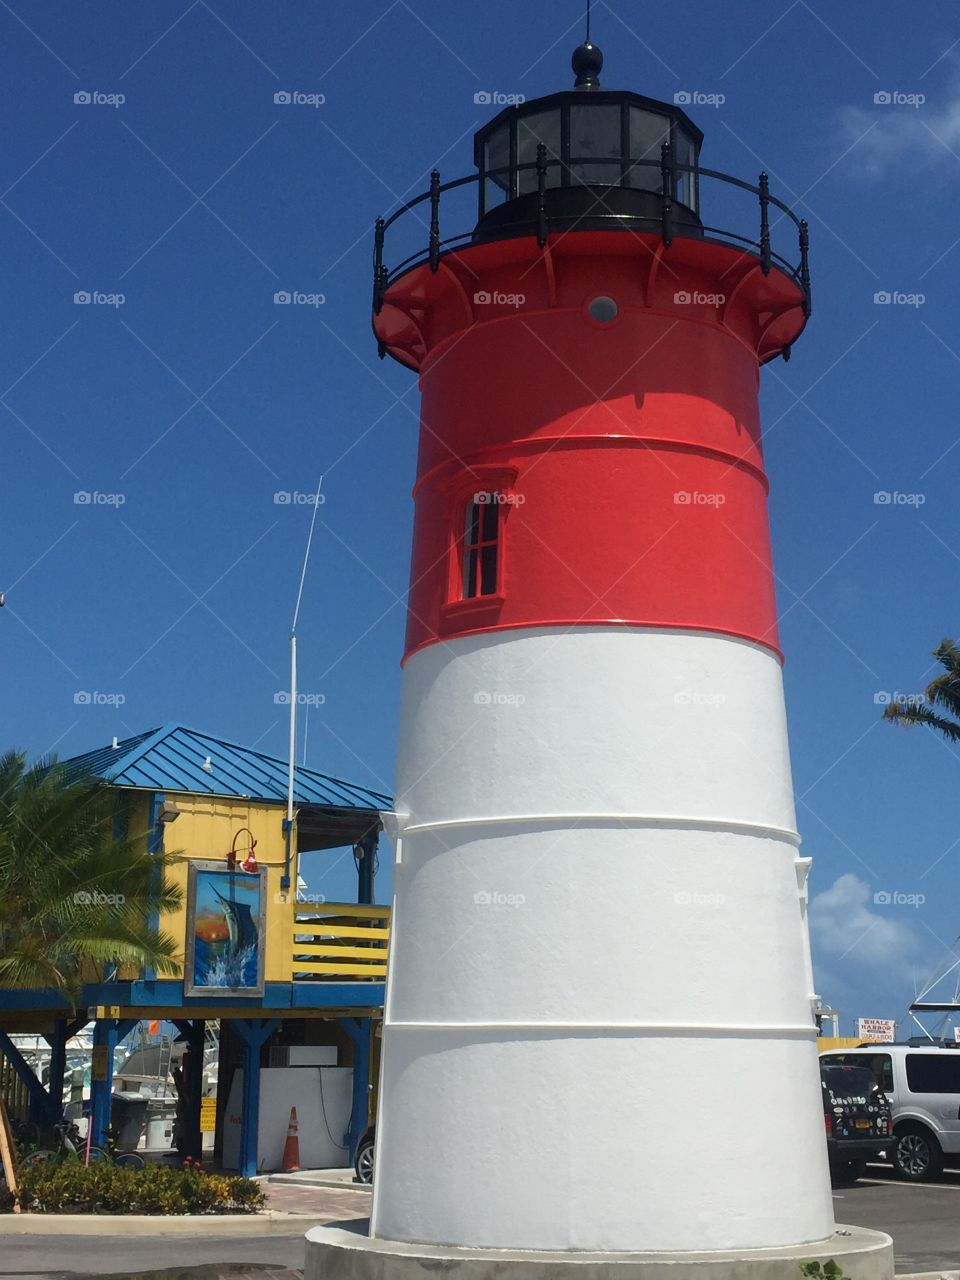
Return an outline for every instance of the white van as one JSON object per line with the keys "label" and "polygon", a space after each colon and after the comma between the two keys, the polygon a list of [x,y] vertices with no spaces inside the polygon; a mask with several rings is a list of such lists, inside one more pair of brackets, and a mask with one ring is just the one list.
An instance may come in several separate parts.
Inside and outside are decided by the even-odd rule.
{"label": "white van", "polygon": [[889,1152],[898,1173],[909,1180],[920,1181],[936,1178],[942,1171],[945,1157],[960,1157],[960,1051],[932,1045],[876,1044],[858,1048],[826,1051],[820,1055],[821,1062],[828,1065],[868,1065],[893,1107],[894,1143]]}

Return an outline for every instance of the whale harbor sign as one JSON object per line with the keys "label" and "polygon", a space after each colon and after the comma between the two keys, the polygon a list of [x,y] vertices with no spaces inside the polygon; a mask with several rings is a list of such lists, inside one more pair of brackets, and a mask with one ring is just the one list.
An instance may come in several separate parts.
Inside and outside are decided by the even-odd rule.
{"label": "whale harbor sign", "polygon": [[896,1024],[893,1020],[873,1018],[859,1018],[858,1023],[858,1035],[861,1041],[873,1043],[893,1043],[895,1039]]}

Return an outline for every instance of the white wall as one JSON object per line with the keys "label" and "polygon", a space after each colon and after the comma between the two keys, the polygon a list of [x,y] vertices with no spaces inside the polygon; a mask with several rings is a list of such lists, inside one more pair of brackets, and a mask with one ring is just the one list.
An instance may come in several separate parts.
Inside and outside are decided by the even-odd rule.
{"label": "white wall", "polygon": [[[322,1067],[262,1068],[261,1081],[257,1168],[259,1172],[279,1170],[281,1166],[291,1107],[296,1105],[301,1167],[317,1169],[348,1166],[349,1154],[342,1146],[352,1111],[352,1068]],[[239,1069],[234,1073],[224,1117],[223,1165],[226,1169],[238,1168],[243,1071]]]}

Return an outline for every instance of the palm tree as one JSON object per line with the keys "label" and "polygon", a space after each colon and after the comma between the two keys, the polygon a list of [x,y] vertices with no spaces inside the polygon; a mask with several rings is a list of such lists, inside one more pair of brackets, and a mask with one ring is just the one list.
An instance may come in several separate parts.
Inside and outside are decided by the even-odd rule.
{"label": "palm tree", "polygon": [[159,915],[180,905],[182,894],[163,873],[174,856],[148,853],[143,833],[118,832],[116,798],[106,783],[94,777],[72,777],[61,763],[42,761],[27,769],[25,754],[10,752],[0,757],[0,988],[54,988],[69,997],[76,997],[84,981],[100,981],[105,966],[116,964],[150,965],[162,973],[175,972],[177,944],[157,923]]}
{"label": "palm tree", "polygon": [[944,669],[944,673],[936,677],[924,691],[925,705],[918,699],[894,702],[886,706],[882,718],[907,726],[925,724],[940,732],[951,742],[960,742],[960,646],[945,638],[932,653]]}

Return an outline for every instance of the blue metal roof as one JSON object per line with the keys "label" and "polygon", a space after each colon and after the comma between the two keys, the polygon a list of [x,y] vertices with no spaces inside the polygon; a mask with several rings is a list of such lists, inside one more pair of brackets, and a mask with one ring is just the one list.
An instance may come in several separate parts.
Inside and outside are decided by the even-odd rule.
{"label": "blue metal roof", "polygon": [[[63,761],[70,777],[90,773],[118,786],[167,792],[184,792],[243,798],[268,802],[285,802],[287,795],[288,762],[178,724],[169,724]],[[294,774],[294,801],[297,806],[309,805],[370,811],[392,808],[392,797],[297,765]]]}

